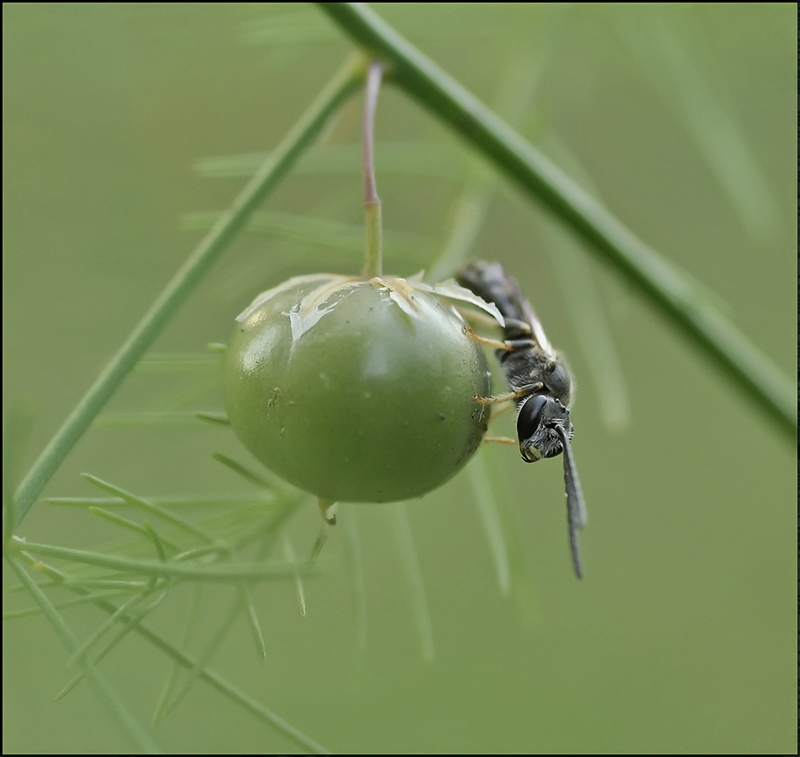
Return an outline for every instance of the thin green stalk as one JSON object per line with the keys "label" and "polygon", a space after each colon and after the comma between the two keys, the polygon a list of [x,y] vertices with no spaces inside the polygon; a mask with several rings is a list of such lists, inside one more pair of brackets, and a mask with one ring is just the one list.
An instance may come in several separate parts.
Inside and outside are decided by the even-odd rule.
{"label": "thin green stalk", "polygon": [[241,229],[261,202],[286,174],[297,159],[319,133],[329,118],[363,80],[365,65],[360,55],[348,61],[331,81],[232,203],[153,303],[140,322],[71,413],[28,472],[15,494],[14,528],[18,527],[34,502],[66,456],[141,357]]}
{"label": "thin green stalk", "polygon": [[363,275],[369,278],[382,275],[382,212],[381,200],[377,193],[374,160],[374,125],[378,94],[385,67],[379,62],[372,62],[369,67],[366,84],[362,136],[362,161],[365,195],[364,204],[366,235],[366,245]]}
{"label": "thin green stalk", "polygon": [[335,21],[371,55],[381,57],[388,65],[393,79],[419,102],[447,123],[500,170],[537,198],[569,228],[633,283],[694,342],[759,409],[773,418],[795,440],[797,433],[795,385],[764,355],[725,318],[713,308],[697,290],[603,207],[460,84],[419,51],[365,5],[350,3],[321,3],[317,6]]}

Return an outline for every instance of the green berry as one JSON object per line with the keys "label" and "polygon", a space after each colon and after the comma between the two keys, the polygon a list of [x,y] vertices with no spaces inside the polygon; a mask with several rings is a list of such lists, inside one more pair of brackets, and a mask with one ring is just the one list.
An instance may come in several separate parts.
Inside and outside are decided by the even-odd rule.
{"label": "green berry", "polygon": [[367,281],[332,275],[295,278],[261,296],[243,315],[229,342],[224,363],[224,394],[231,425],[246,448],[274,473],[300,488],[331,501],[395,501],[423,495],[451,478],[476,450],[486,430],[489,411],[474,398],[490,394],[490,379],[482,348],[464,332],[464,323],[451,306],[430,292],[415,290],[403,279],[384,278]]}

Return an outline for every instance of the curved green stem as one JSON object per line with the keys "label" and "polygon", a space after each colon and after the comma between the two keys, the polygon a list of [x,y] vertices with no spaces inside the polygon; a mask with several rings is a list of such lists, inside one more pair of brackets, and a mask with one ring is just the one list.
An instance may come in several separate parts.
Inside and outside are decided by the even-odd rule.
{"label": "curved green stem", "polygon": [[795,385],[756,347],[713,307],[701,293],[595,200],[460,84],[413,46],[364,4],[348,3],[321,3],[317,6],[335,21],[371,55],[381,57],[391,68],[392,78],[423,105],[447,123],[502,172],[535,197],[646,295],[761,410],[772,417],[795,440],[797,425]]}
{"label": "curved green stem", "polygon": [[338,107],[363,81],[365,66],[361,55],[348,60],[248,183],[170,281],[37,459],[16,491],[13,527],[17,527],[60,464],[137,362],[242,228],[259,204],[285,175],[304,150],[309,146]]}
{"label": "curved green stem", "polygon": [[365,261],[363,275],[368,278],[382,275],[382,208],[380,198],[377,193],[374,162],[374,125],[378,94],[384,70],[383,64],[379,62],[372,62],[369,68],[366,85],[362,137],[362,158],[365,194],[364,202],[366,237]]}

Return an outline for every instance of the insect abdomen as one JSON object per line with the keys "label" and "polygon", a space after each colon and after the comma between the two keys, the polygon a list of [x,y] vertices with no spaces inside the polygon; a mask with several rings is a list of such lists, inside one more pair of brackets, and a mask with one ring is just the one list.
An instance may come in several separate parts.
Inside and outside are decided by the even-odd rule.
{"label": "insect abdomen", "polygon": [[505,319],[516,322],[508,324],[504,330],[504,337],[511,340],[528,337],[529,333],[516,324],[527,323],[527,314],[523,306],[524,298],[516,281],[506,274],[500,263],[487,263],[482,261],[468,265],[459,272],[456,277],[457,282],[488,302],[494,303]]}

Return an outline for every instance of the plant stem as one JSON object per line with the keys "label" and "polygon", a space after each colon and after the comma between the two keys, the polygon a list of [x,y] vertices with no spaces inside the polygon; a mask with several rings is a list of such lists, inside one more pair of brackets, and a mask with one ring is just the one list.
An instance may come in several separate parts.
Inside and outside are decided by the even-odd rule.
{"label": "plant stem", "polygon": [[342,102],[358,87],[364,76],[364,62],[362,56],[355,56],[345,64],[282,141],[184,263],[154,302],[130,335],[59,429],[30,469],[15,493],[14,528],[19,525],[40,493],[66,456],[128,374],[216,261],[237,235],[259,204],[286,174],[303,151],[307,148]]}
{"label": "plant stem", "polygon": [[372,55],[380,55],[391,68],[392,78],[422,105],[447,123],[500,170],[534,196],[568,227],[628,279],[701,349],[762,413],[769,414],[794,441],[797,435],[796,386],[769,359],[708,302],[701,292],[629,230],[607,210],[461,85],[418,50],[364,4],[342,3],[318,3],[319,7]]}
{"label": "plant stem", "polygon": [[364,203],[366,239],[365,261],[362,275],[369,278],[382,275],[382,234],[381,201],[377,193],[374,163],[374,124],[377,99],[384,70],[383,63],[373,61],[369,67],[366,84],[362,136],[362,158],[364,185]]}

